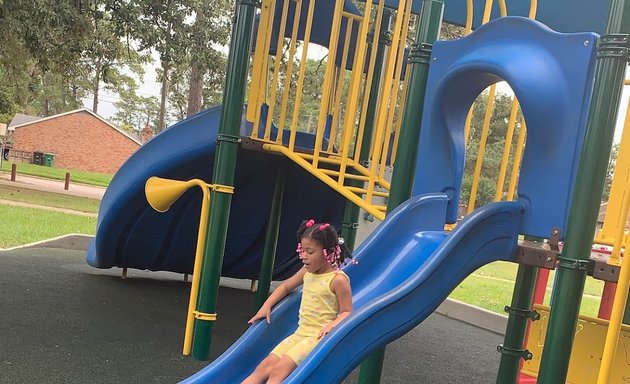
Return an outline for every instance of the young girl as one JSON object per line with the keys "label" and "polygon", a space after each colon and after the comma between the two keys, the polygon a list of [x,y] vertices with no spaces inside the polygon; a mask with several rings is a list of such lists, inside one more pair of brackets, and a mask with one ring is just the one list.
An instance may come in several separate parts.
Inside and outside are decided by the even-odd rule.
{"label": "young girl", "polygon": [[302,222],[298,231],[298,242],[297,251],[300,259],[304,265],[298,272],[275,289],[257,313],[249,320],[250,324],[260,319],[266,319],[267,323],[271,323],[270,312],[274,305],[300,285],[304,285],[300,307],[298,329],[274,348],[249,377],[244,380],[243,384],[264,383],[281,383],[307,356],[324,337],[352,312],[352,296],[349,278],[340,268],[346,258],[351,258],[350,252],[343,244],[343,239],[338,237],[335,228],[327,223],[316,223],[312,220]]}

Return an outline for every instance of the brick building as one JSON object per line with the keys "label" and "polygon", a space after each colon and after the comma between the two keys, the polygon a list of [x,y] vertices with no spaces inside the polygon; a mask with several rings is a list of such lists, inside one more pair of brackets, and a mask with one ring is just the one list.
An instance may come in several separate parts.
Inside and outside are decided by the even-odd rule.
{"label": "brick building", "polygon": [[10,159],[17,161],[25,161],[36,152],[54,154],[54,161],[55,167],[70,169],[113,174],[142,143],[125,132],[120,130],[96,114],[86,109],[79,109],[68,112],[13,126],[13,147],[10,153]]}

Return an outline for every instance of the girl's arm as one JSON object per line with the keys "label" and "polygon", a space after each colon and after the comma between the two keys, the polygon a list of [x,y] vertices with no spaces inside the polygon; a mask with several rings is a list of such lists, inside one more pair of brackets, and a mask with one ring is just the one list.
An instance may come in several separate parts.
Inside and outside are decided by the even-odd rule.
{"label": "girl's arm", "polygon": [[339,274],[331,281],[331,288],[333,292],[336,295],[339,302],[339,313],[336,319],[324,327],[320,332],[319,338],[323,337],[331,331],[342,321],[352,313],[352,296],[351,287],[348,279],[344,274]]}
{"label": "girl's arm", "polygon": [[266,318],[267,323],[271,323],[270,316],[271,309],[281,300],[296,288],[303,283],[303,278],[307,270],[303,267],[298,272],[288,279],[284,281],[281,285],[277,287],[264,303],[259,310],[247,323],[252,324],[259,319]]}

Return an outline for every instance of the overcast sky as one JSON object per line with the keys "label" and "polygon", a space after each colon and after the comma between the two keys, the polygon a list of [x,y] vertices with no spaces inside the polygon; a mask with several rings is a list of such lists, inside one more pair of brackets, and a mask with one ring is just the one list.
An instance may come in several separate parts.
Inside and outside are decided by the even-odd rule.
{"label": "overcast sky", "polygon": [[[138,94],[145,97],[154,96],[159,99],[160,95],[160,83],[156,82],[157,76],[155,64],[150,64],[145,67],[145,73],[143,81],[138,81],[139,87]],[[115,104],[119,99],[118,95],[109,93],[101,89],[100,97],[98,114],[107,119],[111,120],[116,112]],[[628,103],[630,96],[630,86],[625,86],[622,96],[614,140],[616,143],[620,141],[627,109]],[[497,90],[506,93],[512,93],[509,87],[505,82],[498,83]],[[86,108],[92,109],[92,96],[83,99],[83,103]],[[626,79],[630,79],[630,70],[627,70]],[[159,62],[156,59],[155,63]]]}

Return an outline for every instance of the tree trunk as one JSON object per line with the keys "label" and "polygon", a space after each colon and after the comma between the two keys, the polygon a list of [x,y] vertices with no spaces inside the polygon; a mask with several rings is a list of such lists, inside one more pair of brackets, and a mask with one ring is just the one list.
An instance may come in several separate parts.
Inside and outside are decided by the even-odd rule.
{"label": "tree trunk", "polygon": [[[204,41],[200,40],[203,34],[199,33],[195,35],[192,60],[191,65],[191,71],[189,87],[187,115],[188,117],[197,113],[201,110],[203,102],[203,82],[205,71],[199,60],[197,53],[204,51]],[[196,9],[195,29],[201,29],[205,27],[206,20],[203,5]]]}
{"label": "tree trunk", "polygon": [[162,62],[162,77],[161,96],[159,116],[159,120],[157,130],[158,133],[163,131],[165,128],[165,122],[166,106],[168,91],[169,82],[168,84],[169,61]]}
{"label": "tree trunk", "polygon": [[93,104],[92,111],[96,114],[98,111],[99,96],[100,78],[101,67],[100,62],[97,62],[96,68],[95,71],[95,77],[94,79],[92,93],[93,91]]}
{"label": "tree trunk", "polygon": [[199,63],[197,59],[193,59],[191,66],[191,72],[189,88],[188,100],[187,115],[188,117],[197,113],[201,110],[203,101],[202,95],[203,91],[203,82],[204,72]]}

